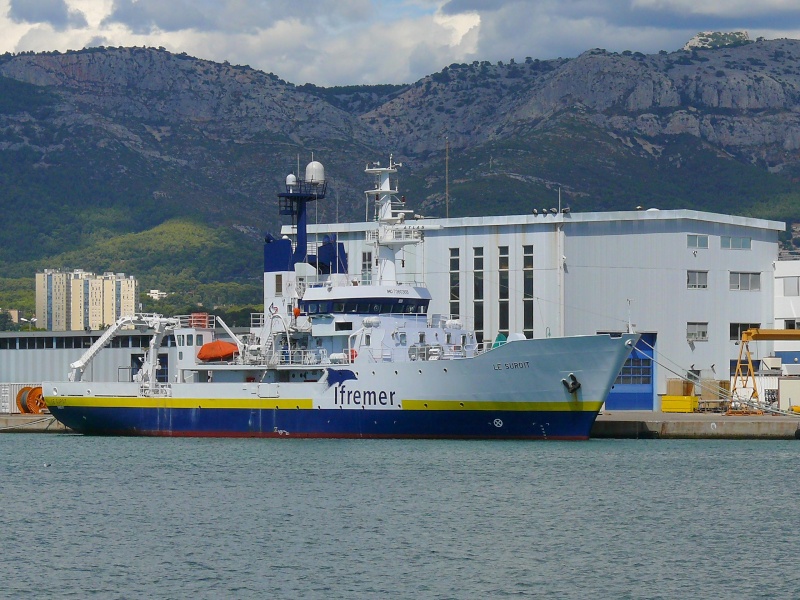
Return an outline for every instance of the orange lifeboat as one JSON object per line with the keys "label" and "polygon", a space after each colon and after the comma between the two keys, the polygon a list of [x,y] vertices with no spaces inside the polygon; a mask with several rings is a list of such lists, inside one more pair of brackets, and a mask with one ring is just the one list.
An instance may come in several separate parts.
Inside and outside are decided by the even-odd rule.
{"label": "orange lifeboat", "polygon": [[229,360],[239,352],[237,345],[223,340],[216,340],[203,345],[198,352],[197,357],[200,360],[206,362],[212,361]]}

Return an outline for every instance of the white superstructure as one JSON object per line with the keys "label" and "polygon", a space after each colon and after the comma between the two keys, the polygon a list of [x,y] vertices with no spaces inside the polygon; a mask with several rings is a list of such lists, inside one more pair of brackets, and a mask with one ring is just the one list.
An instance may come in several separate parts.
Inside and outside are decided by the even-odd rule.
{"label": "white superstructure", "polygon": [[[635,389],[635,402],[625,408],[659,408],[658,395],[666,392],[666,379],[688,376],[724,381],[730,377],[731,361],[736,359],[741,330],[756,324],[764,328],[774,328],[774,266],[778,257],[778,235],[786,226],[781,222],[696,211],[654,210],[595,213],[546,211],[525,215],[440,219],[407,219],[404,226],[424,233],[424,245],[406,250],[397,277],[411,279],[422,276],[430,285],[433,312],[456,315],[483,339],[490,340],[499,332],[520,331],[533,338],[624,331],[630,326],[644,335],[639,347],[645,352],[631,356],[627,379],[621,377],[612,394]],[[309,226],[309,237],[336,234],[352,258],[351,272],[356,272],[359,255],[367,256],[372,250],[362,241],[365,224]],[[648,343],[655,347],[646,357]]]}

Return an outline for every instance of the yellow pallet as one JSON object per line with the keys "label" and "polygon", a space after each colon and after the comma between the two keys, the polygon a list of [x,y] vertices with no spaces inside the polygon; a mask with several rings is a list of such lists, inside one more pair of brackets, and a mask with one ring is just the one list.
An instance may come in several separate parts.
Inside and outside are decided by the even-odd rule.
{"label": "yellow pallet", "polygon": [[696,412],[698,409],[698,398],[693,395],[682,396],[672,395],[663,395],[661,401],[661,408],[662,412],[682,413],[687,413]]}

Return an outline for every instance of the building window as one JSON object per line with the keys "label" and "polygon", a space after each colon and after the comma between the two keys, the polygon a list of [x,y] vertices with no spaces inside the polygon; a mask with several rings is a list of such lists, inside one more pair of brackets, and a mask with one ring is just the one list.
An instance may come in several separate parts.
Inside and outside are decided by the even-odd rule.
{"label": "building window", "polygon": [[483,247],[473,247],[473,297],[474,331],[477,343],[482,343],[484,330],[484,268]]}
{"label": "building window", "polygon": [[630,385],[635,384],[650,385],[652,380],[652,361],[648,358],[630,358],[625,362],[614,384]]}
{"label": "building window", "polygon": [[730,272],[730,290],[739,291],[760,291],[760,273],[752,273]]}
{"label": "building window", "polygon": [[533,337],[534,310],[533,281],[533,245],[523,245],[523,332],[528,339]]}
{"label": "building window", "polygon": [[783,278],[783,284],[784,296],[800,296],[800,277],[794,276],[792,277],[787,277]]}
{"label": "building window", "polygon": [[362,259],[361,276],[362,284],[367,285],[371,284],[372,278],[372,252],[362,252]]}
{"label": "building window", "polygon": [[499,287],[498,294],[499,302],[498,306],[499,312],[499,332],[506,336],[508,335],[509,327],[509,280],[510,276],[509,269],[509,246],[500,246],[498,249],[498,269]]}
{"label": "building window", "polygon": [[450,248],[450,256],[449,265],[450,271],[449,275],[450,297],[450,315],[457,318],[460,313],[460,274],[459,276],[460,265],[459,248]]}
{"label": "building window", "polygon": [[751,238],[747,237],[721,236],[721,249],[751,249]]}
{"label": "building window", "polygon": [[795,319],[785,319],[784,322],[784,329],[790,330],[794,330],[797,329],[797,320]]}
{"label": "building window", "polygon": [[689,234],[687,237],[687,244],[688,248],[695,249],[708,249],[708,235]]}
{"label": "building window", "polygon": [[687,289],[706,289],[708,286],[708,271],[687,271]]}
{"label": "building window", "polygon": [[708,322],[687,322],[687,341],[708,341]]}
{"label": "building window", "polygon": [[760,328],[760,323],[730,323],[730,341],[737,341],[741,340],[742,332],[743,332],[749,329],[756,329]]}

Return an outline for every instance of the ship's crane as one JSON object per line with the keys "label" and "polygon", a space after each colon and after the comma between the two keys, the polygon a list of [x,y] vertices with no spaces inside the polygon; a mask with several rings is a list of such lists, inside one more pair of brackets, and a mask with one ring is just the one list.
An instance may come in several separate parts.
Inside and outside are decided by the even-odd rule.
{"label": "ship's crane", "polygon": [[169,330],[173,329],[179,325],[179,320],[175,318],[166,318],[156,314],[137,314],[122,317],[104,332],[92,346],[76,361],[70,364],[72,370],[68,377],[69,381],[81,381],[85,370],[94,358],[107,343],[118,334],[124,326],[129,325],[154,329],[157,333],[157,339],[152,340],[142,369],[142,374],[147,382],[155,381],[155,375],[158,365],[158,349],[164,336]]}
{"label": "ship's crane", "polygon": [[[735,372],[731,399],[738,398],[746,404],[753,405],[760,401],[755,375],[755,371],[749,346],[749,342],[762,340],[769,341],[800,341],[800,330],[782,329],[766,329],[754,328],[742,331],[739,355]],[[747,399],[736,393],[751,389],[752,393]],[[744,412],[750,412],[749,408]]]}

